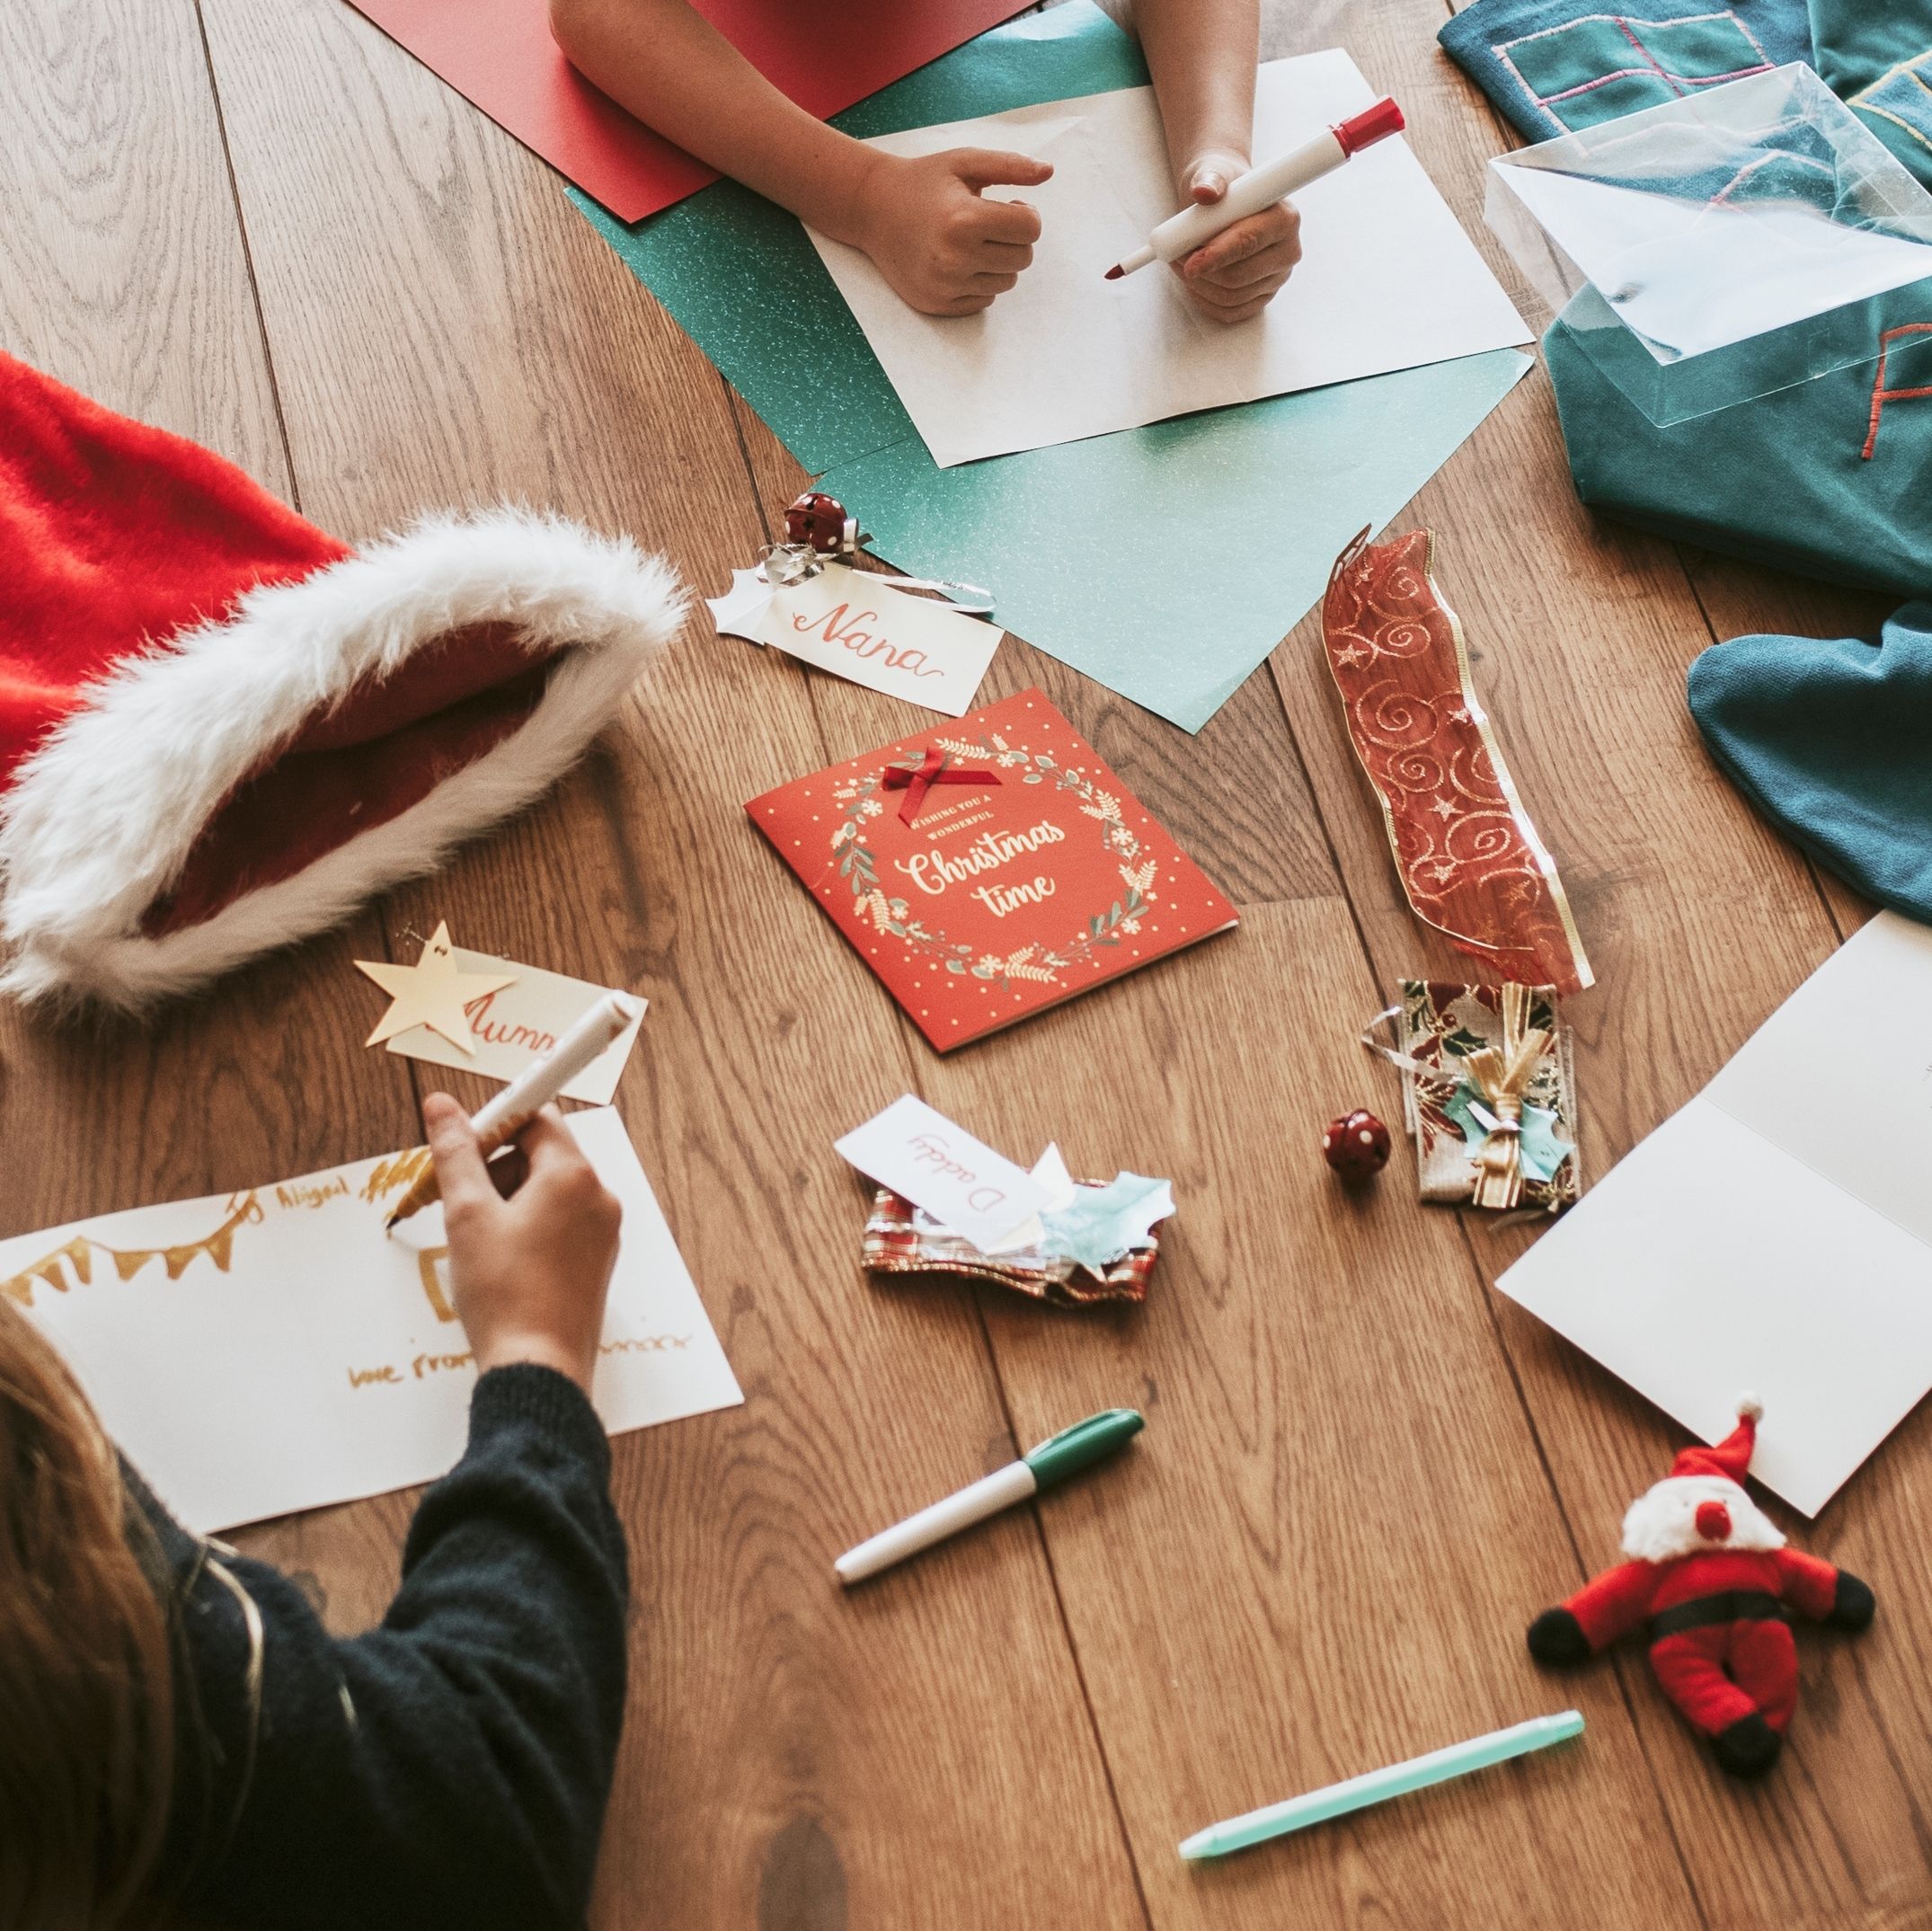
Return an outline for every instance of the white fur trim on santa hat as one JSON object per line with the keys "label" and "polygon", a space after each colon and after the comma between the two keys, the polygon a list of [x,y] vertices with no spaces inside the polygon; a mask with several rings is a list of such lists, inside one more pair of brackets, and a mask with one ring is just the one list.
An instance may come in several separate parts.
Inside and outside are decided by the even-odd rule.
{"label": "white fur trim on santa hat", "polygon": [[1740,1420],[1756,1422],[1761,1420],[1764,1412],[1762,1401],[1753,1393],[1741,1393],[1736,1399],[1735,1413]]}
{"label": "white fur trim on santa hat", "polygon": [[[1624,1519],[1622,1539],[1623,1554],[1635,1560],[1660,1563],[1693,1553],[1723,1550],[1767,1551],[1782,1546],[1786,1539],[1741,1485],[1719,1476],[1696,1475],[1665,1478],[1633,1502]],[[1731,1534],[1723,1542],[1711,1541],[1697,1530],[1695,1519],[1699,1504],[1714,1501],[1723,1503],[1731,1517]]]}
{"label": "white fur trim on santa hat", "polygon": [[[0,809],[0,938],[13,951],[0,988],[24,998],[86,998],[131,1009],[186,990],[253,956],[331,927],[372,893],[435,868],[460,841],[529,803],[578,757],[649,660],[679,629],[687,597],[670,566],[632,544],[521,510],[504,509],[463,518],[435,518],[292,583],[258,587],[240,599],[226,621],[202,625],[118,667],[24,763]],[[141,934],[140,917],[177,880],[198,838],[230,793],[319,712],[341,700],[361,679],[390,675],[415,651],[464,626],[509,622],[534,654],[562,651],[534,712],[518,730],[396,817],[350,840],[294,875],[242,896],[203,922],[155,939]]]}

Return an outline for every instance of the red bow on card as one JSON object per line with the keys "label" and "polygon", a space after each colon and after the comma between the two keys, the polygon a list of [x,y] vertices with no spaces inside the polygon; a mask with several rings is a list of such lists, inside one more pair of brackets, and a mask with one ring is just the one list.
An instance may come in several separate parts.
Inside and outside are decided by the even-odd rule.
{"label": "red bow on card", "polygon": [[899,813],[902,822],[909,826],[915,822],[933,785],[974,784],[997,785],[1001,782],[995,771],[947,766],[944,752],[930,747],[925,751],[923,762],[916,770],[892,766],[883,773],[882,784],[888,790],[906,789],[907,796]]}

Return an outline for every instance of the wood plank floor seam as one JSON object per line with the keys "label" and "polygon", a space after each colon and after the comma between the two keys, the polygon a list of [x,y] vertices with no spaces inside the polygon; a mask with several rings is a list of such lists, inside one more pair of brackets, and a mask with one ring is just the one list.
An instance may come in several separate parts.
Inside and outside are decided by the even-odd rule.
{"label": "wood plank floor seam", "polygon": [[[1077,1681],[1121,1846],[1133,1879],[1146,1931],[1153,1931],[1154,1920],[1144,1879],[1121,1803],[1118,1783],[1074,1630],[1067,1612],[1065,1598],[1037,1494],[1026,1504],[1051,1590],[1068,1653]],[[1015,1456],[1025,1451],[1013,1413],[1012,1404],[985,1315],[985,1298],[990,1290],[982,1286],[970,1290],[975,1314]]]}
{"label": "wood plank floor seam", "polygon": [[302,508],[301,492],[265,318],[248,229],[235,174],[219,79],[209,44],[201,0],[193,0],[196,22],[236,226],[279,437],[288,482],[289,502],[299,512]]}
{"label": "wood plank floor seam", "polygon": [[[1458,1210],[1460,1231],[1496,1344],[1519,1397],[1538,1462],[1570,1544],[1578,1585],[1587,1581],[1594,1570],[1585,1555],[1518,1364],[1502,1332],[1494,1291],[1488,1283],[1488,1272],[1476,1250],[1475,1209]],[[1658,1817],[1668,1837],[1700,1924],[1708,1927],[1713,1923],[1670,1805],[1668,1794],[1638,1717],[1628,1673],[1632,1659],[1621,1653],[1612,1656],[1613,1671],[1626,1723],[1655,1795]]]}
{"label": "wood plank floor seam", "polygon": [[[1915,1666],[1932,1632],[1914,1590],[1932,1510],[1932,1414],[1910,1416],[1841,1503],[1795,1537],[1874,1581],[1881,1621],[1863,1646],[1807,1637],[1803,1705],[1781,1776],[1746,1793],[1718,1780],[1631,1650],[1560,1681],[1534,1671],[1522,1625],[1613,1548],[1618,1511],[1667,1466],[1676,1431],[1493,1290],[1529,1235],[1419,1208],[1404,1164],[1359,1196],[1335,1191],[1311,1143],[1330,1112],[1395,1094],[1352,1041],[1358,1005],[1401,973],[1481,977],[1408,909],[1307,619],[1197,737],[1174,732],[1015,636],[995,658],[988,700],[1037,684],[1242,910],[1243,928],[956,1054],[934,1056],[746,821],[744,798],[919,727],[891,701],[712,634],[700,616],[578,769],[529,812],[319,939],[136,1032],[66,1034],[0,1013],[0,1117],[10,1128],[9,1231],[389,1148],[418,1130],[426,1076],[480,1101],[479,1078],[370,1052],[356,956],[395,958],[441,914],[465,942],[652,998],[617,1104],[748,1395],[746,1407],[617,1439],[612,1480],[637,1564],[632,1697],[592,1924],[825,1931],[1006,1931],[1016,1924],[1266,1931],[1289,1924],[1558,1931],[1583,1909],[1606,1931],[1932,1931],[1932,1692]],[[211,444],[345,537],[394,527],[424,507],[518,496],[662,551],[705,592],[767,542],[802,473],[523,151],[340,0],[24,0],[1,29],[0,171],[16,217],[0,244],[0,340],[107,403]],[[1891,606],[1628,531],[1577,508],[1546,374],[1534,370],[1403,514],[1443,531],[1443,573],[1526,798],[1562,862],[1604,983],[1575,1005],[1586,1166],[1593,1176],[1689,1094],[1870,908],[1768,830],[1698,755],[1680,673],[1709,642],[1757,631],[1862,636]],[[1055,1136],[1079,1173],[1144,1162],[1174,1177],[1182,1211],[1145,1307],[1068,1315],[969,1288],[867,1280],[855,1234],[870,1189],[830,1154],[833,1138],[905,1089],[1023,1159]],[[1519,143],[1433,40],[1447,0],[1263,0],[1263,58],[1341,43],[1411,111],[1411,144],[1476,244],[1511,281],[1480,217],[1488,155]],[[1524,1714],[1546,1692],[1588,1711],[1584,1744],[1199,1871],[1170,1856],[1194,1823]],[[826,1573],[829,1554],[1079,1413],[1123,1399],[1148,1413],[1147,1437],[1113,1466],[847,1596]],[[381,1615],[413,1495],[251,1528],[247,1547],[295,1571],[345,1633]]]}

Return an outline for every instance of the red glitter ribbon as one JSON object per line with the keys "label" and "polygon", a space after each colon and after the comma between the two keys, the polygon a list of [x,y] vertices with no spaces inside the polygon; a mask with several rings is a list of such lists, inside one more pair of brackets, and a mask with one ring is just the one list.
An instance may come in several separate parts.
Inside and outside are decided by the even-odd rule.
{"label": "red glitter ribbon", "polygon": [[1370,546],[1365,531],[1342,554],[1332,573],[1323,609],[1325,650],[1355,751],[1378,796],[1401,882],[1414,911],[1462,951],[1489,964],[1502,979],[1576,992],[1594,979],[1553,860],[1525,810],[1476,695],[1461,625],[1432,580],[1433,535],[1425,528]]}
{"label": "red glitter ribbon", "polygon": [[976,784],[998,785],[1000,779],[992,770],[947,766],[944,754],[935,748],[927,748],[921,765],[916,770],[896,766],[889,767],[882,775],[883,787],[889,790],[904,789],[908,792],[900,812],[900,820],[909,827],[915,822],[933,785]]}

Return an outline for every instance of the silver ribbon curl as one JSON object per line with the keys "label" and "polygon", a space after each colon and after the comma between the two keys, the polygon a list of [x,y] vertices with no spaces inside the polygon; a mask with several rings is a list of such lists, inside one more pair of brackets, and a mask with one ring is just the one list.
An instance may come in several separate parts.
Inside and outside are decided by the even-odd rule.
{"label": "silver ribbon curl", "polygon": [[[758,552],[758,573],[775,589],[792,588],[820,573],[830,559],[809,545],[784,543],[762,545]],[[899,589],[909,591],[926,590],[938,594],[963,615],[989,617],[996,605],[992,594],[983,588],[950,580],[929,580],[896,575],[881,580]]]}

